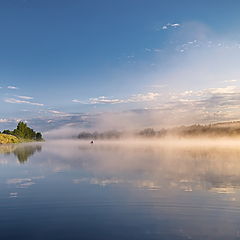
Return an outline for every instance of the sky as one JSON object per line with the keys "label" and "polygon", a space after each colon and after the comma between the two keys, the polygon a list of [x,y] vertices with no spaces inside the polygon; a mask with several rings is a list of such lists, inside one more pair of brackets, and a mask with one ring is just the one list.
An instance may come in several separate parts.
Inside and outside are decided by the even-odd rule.
{"label": "sky", "polygon": [[121,128],[132,123],[136,127],[157,127],[178,124],[206,123],[220,121],[238,120],[240,115],[238,110],[240,106],[240,29],[240,2],[236,0],[194,0],[123,0],[119,1],[115,0],[0,0],[0,129],[13,126],[19,120],[27,121],[39,129],[54,128],[75,123],[89,125],[98,123],[102,128]]}

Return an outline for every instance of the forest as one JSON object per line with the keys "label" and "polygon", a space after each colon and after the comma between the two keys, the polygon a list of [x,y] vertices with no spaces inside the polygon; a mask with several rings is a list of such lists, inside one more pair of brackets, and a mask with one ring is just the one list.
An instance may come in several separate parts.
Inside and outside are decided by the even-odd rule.
{"label": "forest", "polygon": [[126,136],[130,136],[144,138],[151,138],[174,137],[231,137],[240,136],[240,122],[237,121],[235,122],[217,123],[204,125],[196,124],[189,126],[182,126],[170,128],[161,128],[160,130],[156,130],[153,128],[146,128],[142,130],[129,132],[120,131],[114,130],[102,132],[96,132],[98,131],[90,132],[84,131],[79,133],[77,137],[79,139],[117,139],[122,138]]}

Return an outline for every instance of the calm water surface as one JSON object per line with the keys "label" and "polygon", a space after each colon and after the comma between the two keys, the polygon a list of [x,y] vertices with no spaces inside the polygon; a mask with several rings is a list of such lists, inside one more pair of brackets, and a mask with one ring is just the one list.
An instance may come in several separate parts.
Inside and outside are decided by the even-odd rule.
{"label": "calm water surface", "polygon": [[169,239],[173,240],[182,239],[213,239],[222,240],[240,239],[240,145],[203,143],[194,145],[188,144],[170,144],[135,142],[97,142],[91,145],[87,142],[75,141],[55,141],[38,144],[6,145],[0,147],[0,239],[48,240],[61,239],[93,239],[114,240]]}

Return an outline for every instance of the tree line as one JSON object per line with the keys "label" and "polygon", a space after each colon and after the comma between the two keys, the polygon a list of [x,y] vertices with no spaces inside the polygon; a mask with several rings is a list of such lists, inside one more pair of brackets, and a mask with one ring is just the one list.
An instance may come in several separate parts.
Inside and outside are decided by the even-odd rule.
{"label": "tree line", "polygon": [[[235,126],[231,126],[231,122],[229,125],[217,124],[202,125],[198,124],[193,125],[189,126],[183,126],[171,128],[163,128],[159,130],[155,130],[154,128],[146,128],[142,130],[133,132],[131,135],[138,137],[143,137],[148,138],[153,137],[158,138],[170,136],[189,137],[195,137],[208,136],[213,137],[236,136],[240,136],[240,123]],[[125,132],[116,131],[115,129],[111,131],[101,132],[94,131],[96,132],[89,132],[85,131],[79,133],[77,137],[80,139],[118,139],[129,134]]]}
{"label": "tree line", "polygon": [[42,134],[39,132],[35,132],[34,130],[27,126],[27,124],[21,121],[17,124],[17,126],[13,131],[9,130],[3,130],[2,133],[5,134],[16,136],[16,137],[21,139],[28,140],[42,141],[43,139]]}

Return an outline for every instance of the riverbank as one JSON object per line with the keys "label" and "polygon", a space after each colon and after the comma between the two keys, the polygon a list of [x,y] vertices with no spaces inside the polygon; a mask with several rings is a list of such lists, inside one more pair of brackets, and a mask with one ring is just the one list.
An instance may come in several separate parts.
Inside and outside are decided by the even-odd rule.
{"label": "riverbank", "polygon": [[21,140],[15,136],[7,134],[0,134],[0,144],[15,143],[20,143],[23,141]]}
{"label": "riverbank", "polygon": [[18,138],[18,137],[8,134],[6,134],[0,133],[0,145],[3,144],[16,143],[20,143],[35,142],[42,142],[45,140],[43,139],[40,141],[35,140],[31,139]]}

